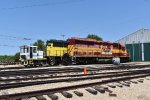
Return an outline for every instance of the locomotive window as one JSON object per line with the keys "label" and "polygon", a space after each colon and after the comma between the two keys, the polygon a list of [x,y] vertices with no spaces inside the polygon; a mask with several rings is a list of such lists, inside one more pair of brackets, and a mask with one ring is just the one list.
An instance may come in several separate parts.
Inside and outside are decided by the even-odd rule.
{"label": "locomotive window", "polygon": [[29,49],[28,48],[24,48],[24,53],[28,53],[29,51]]}
{"label": "locomotive window", "polygon": [[26,53],[25,50],[27,48],[22,48],[21,51],[22,53]]}
{"label": "locomotive window", "polygon": [[52,44],[47,45],[51,47],[52,47]]}
{"label": "locomotive window", "polygon": [[27,48],[27,54],[29,52],[29,48]]}
{"label": "locomotive window", "polygon": [[51,41],[47,41],[47,45],[53,47],[67,47],[68,45],[67,41],[57,40],[49,40]]}
{"label": "locomotive window", "polygon": [[27,49],[25,47],[25,53],[27,53]]}
{"label": "locomotive window", "polygon": [[33,53],[36,53],[36,48],[34,47],[33,49]]}
{"label": "locomotive window", "polygon": [[20,51],[22,52],[20,53],[24,53],[24,51],[22,47]]}
{"label": "locomotive window", "polygon": [[26,47],[24,46],[20,48],[20,52],[23,53],[28,53],[28,47]]}
{"label": "locomotive window", "polygon": [[53,45],[53,47],[67,47],[68,43],[67,45],[67,42],[54,42]]}
{"label": "locomotive window", "polygon": [[53,46],[53,43],[48,43],[47,45],[51,47]]}

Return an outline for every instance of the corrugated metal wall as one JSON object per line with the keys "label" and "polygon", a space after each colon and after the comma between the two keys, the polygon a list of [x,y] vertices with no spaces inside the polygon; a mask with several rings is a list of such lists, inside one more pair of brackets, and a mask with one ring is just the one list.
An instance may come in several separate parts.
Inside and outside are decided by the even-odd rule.
{"label": "corrugated metal wall", "polygon": [[[126,44],[126,47],[129,53],[131,61],[150,61],[150,43],[142,43],[144,44],[140,43],[136,43],[138,44]],[[142,48],[142,44],[143,46],[143,51]]]}
{"label": "corrugated metal wall", "polygon": [[142,48],[141,43],[137,43],[139,44],[126,44],[126,47],[129,53],[131,61],[142,61]]}
{"label": "corrugated metal wall", "polygon": [[144,43],[144,61],[150,61],[150,43]]}
{"label": "corrugated metal wall", "polygon": [[141,43],[137,44],[133,44],[134,46],[134,61],[142,61],[142,50]]}
{"label": "corrugated metal wall", "polygon": [[132,44],[126,44],[126,48],[128,51],[131,61],[133,61],[133,51]]}

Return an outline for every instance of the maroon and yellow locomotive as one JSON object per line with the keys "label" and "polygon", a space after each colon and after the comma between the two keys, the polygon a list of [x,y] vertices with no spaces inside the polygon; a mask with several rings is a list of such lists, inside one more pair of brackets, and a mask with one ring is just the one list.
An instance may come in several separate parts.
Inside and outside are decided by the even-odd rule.
{"label": "maroon and yellow locomotive", "polygon": [[114,43],[102,41],[98,41],[94,39],[80,38],[71,38],[66,41],[57,41],[59,40],[52,41],[54,40],[47,41],[47,57],[49,64],[53,65],[56,64],[61,63],[66,65],[69,64],[76,64],[83,63],[81,64],[94,63],[101,63],[112,62],[112,59],[116,57],[120,59],[121,62],[125,62],[129,61],[129,56],[126,49],[124,48],[126,47],[118,43]]}

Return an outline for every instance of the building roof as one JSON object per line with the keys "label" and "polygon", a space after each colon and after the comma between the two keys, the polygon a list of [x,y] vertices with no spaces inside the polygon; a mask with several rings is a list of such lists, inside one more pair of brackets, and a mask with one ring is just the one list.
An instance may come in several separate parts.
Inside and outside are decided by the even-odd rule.
{"label": "building roof", "polygon": [[117,42],[123,44],[128,44],[139,43],[143,43],[150,42],[150,29],[146,29],[142,28],[143,29],[137,30],[137,31],[130,34],[116,41]]}

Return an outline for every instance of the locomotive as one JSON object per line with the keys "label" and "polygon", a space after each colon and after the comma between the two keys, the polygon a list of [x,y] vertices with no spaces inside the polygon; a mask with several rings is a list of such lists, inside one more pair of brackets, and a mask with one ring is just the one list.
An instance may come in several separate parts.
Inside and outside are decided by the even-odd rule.
{"label": "locomotive", "polygon": [[43,51],[39,51],[37,50],[37,46],[21,46],[20,49],[20,62],[26,66],[37,66],[37,65],[41,66],[46,64],[51,65],[56,65],[61,64],[65,65],[76,64],[86,64],[93,63],[91,64],[100,63],[108,63],[112,62],[114,58],[120,58],[118,59],[122,62],[126,62],[129,61],[129,55],[125,47],[125,46],[122,45],[118,43],[107,42],[103,41],[98,41],[94,39],[80,38],[70,38],[65,41],[63,40],[48,40],[46,43],[46,52],[44,56]]}

